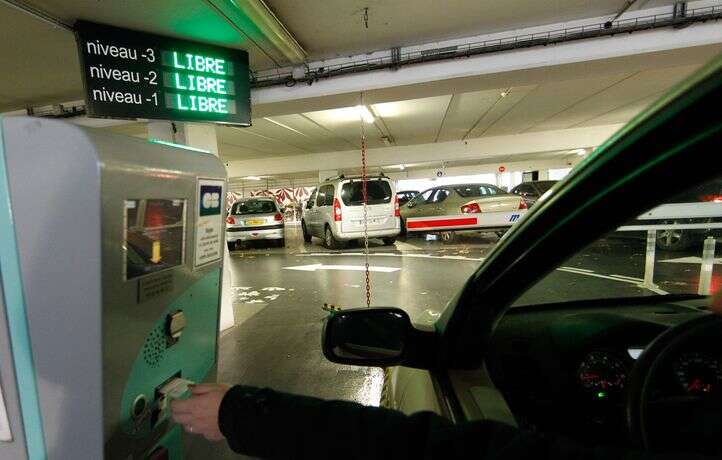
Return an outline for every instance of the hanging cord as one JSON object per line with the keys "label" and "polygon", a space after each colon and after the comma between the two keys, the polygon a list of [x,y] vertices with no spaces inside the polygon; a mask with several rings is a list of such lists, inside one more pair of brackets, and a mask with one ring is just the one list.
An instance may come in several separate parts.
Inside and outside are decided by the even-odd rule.
{"label": "hanging cord", "polygon": [[[366,138],[364,125],[365,121],[361,118],[361,149],[362,171],[362,186],[363,208],[364,242],[365,272],[366,304],[369,309],[371,305],[371,284],[370,277],[368,223],[368,177],[367,168],[366,145]],[[362,105],[363,103],[363,96],[362,98]]]}

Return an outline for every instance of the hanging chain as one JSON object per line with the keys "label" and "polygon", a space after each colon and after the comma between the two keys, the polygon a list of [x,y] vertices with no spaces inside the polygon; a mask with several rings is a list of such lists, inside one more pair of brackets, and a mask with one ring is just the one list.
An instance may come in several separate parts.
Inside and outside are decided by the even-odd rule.
{"label": "hanging chain", "polygon": [[364,125],[364,121],[360,119],[361,123],[361,148],[362,170],[362,186],[363,208],[364,242],[365,272],[366,304],[369,309],[371,305],[371,288],[369,262],[369,248],[368,225],[368,212],[367,208],[368,198],[368,178],[367,169],[366,146],[366,139]]}

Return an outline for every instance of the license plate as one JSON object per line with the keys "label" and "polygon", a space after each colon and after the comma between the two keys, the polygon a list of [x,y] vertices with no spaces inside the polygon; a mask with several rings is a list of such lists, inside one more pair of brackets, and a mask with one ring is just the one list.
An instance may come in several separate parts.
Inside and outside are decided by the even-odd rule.
{"label": "license plate", "polygon": [[247,226],[254,226],[261,225],[265,224],[265,221],[256,219],[257,220],[246,220],[245,222]]}
{"label": "license plate", "polygon": [[[382,219],[383,218],[369,218],[368,221],[369,224],[377,224],[381,223]],[[363,225],[363,219],[357,219],[359,220],[354,220],[353,222],[358,225]]]}

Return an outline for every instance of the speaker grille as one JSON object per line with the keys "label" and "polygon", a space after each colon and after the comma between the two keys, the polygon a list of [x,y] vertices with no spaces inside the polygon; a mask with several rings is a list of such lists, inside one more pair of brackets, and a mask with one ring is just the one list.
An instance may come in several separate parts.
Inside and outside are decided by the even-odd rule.
{"label": "speaker grille", "polygon": [[152,330],[145,341],[143,349],[143,356],[146,363],[152,367],[157,367],[163,359],[166,348],[166,340],[165,333],[162,326],[159,326]]}

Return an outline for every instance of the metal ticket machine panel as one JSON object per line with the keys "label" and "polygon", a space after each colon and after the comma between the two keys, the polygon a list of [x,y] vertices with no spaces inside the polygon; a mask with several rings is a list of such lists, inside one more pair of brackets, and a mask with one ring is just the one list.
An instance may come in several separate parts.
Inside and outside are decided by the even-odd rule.
{"label": "metal ticket machine panel", "polygon": [[0,118],[0,294],[0,459],[181,459],[183,452],[182,428],[169,420],[169,400],[187,396],[187,382],[215,381],[224,221],[225,168],[213,155],[84,128],[58,121],[20,117]]}

